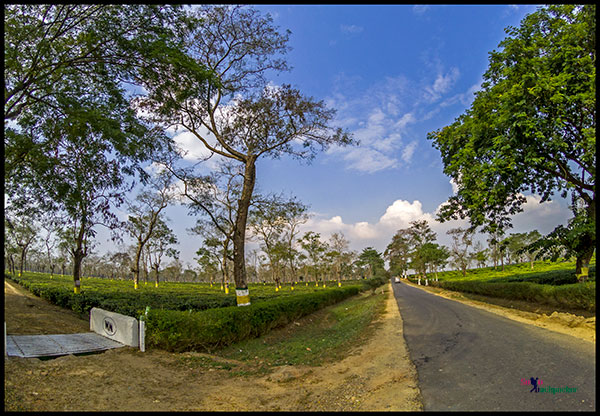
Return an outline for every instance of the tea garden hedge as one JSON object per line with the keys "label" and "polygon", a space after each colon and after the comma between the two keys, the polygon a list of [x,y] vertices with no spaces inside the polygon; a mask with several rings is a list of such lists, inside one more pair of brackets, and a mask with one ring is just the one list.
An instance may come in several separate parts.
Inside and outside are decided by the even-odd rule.
{"label": "tea garden hedge", "polygon": [[56,305],[70,309],[87,319],[92,306],[137,318],[143,315],[146,322],[146,346],[173,351],[210,351],[246,339],[260,336],[275,328],[283,326],[301,317],[365,291],[386,283],[386,279],[376,278],[358,281],[344,281],[339,288],[333,281],[326,287],[302,283],[295,285],[293,291],[289,285],[277,290],[274,284],[249,284],[252,305],[244,307],[236,306],[235,290],[226,295],[218,285],[212,287],[207,283],[184,283],[162,282],[158,288],[151,284],[147,285],[141,284],[136,291],[130,281],[104,279],[89,277],[82,278],[80,294],[73,293],[72,277],[30,272],[24,272],[22,277],[4,274],[36,295]]}
{"label": "tea garden hedge", "polygon": [[[491,267],[468,270],[465,277],[460,271],[438,272],[438,281],[433,280],[434,274],[428,274],[428,284],[449,290],[507,299],[524,301],[571,309],[595,312],[596,289],[595,274],[595,255],[590,265],[588,282],[578,284],[575,272],[575,261],[556,262],[546,261],[536,261],[532,270],[529,263],[523,263],[505,266],[505,271]],[[411,276],[410,280],[416,282],[416,276]]]}

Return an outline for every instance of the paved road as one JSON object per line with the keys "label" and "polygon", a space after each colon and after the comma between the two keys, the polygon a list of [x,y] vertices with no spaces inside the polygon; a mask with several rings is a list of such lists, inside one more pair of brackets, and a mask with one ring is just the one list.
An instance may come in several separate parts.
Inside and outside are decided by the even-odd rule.
{"label": "paved road", "polygon": [[[437,411],[452,410],[502,411],[509,410],[562,410],[595,411],[595,395],[596,391],[595,374],[595,344],[534,326],[517,322],[483,310],[437,296],[403,283],[395,283],[393,287],[403,321],[405,338],[411,358],[417,368],[424,409]],[[533,386],[522,384],[522,379],[527,380],[538,377],[539,388],[575,388],[576,392],[530,392]]]}

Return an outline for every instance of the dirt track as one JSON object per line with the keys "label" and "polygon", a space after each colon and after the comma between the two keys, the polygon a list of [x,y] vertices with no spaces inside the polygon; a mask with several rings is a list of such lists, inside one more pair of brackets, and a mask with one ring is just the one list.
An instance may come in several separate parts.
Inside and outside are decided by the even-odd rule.
{"label": "dirt track", "polygon": [[[142,411],[146,410],[179,411],[348,411],[375,411],[379,410],[398,411],[421,410],[420,398],[415,369],[408,356],[402,332],[402,322],[395,301],[388,285],[386,310],[373,337],[364,345],[340,361],[319,367],[297,366],[278,367],[269,375],[255,376],[233,375],[226,368],[189,366],[190,359],[208,358],[214,362],[229,361],[205,354],[193,353],[175,354],[157,350],[142,353],[135,349],[127,347],[87,356],[66,356],[50,360],[12,358],[5,360],[5,410],[52,411]],[[70,313],[30,294],[15,284],[5,282],[5,316],[8,334],[55,333],[74,333],[88,330],[88,322]],[[243,373],[244,362],[235,362],[238,373]]]}

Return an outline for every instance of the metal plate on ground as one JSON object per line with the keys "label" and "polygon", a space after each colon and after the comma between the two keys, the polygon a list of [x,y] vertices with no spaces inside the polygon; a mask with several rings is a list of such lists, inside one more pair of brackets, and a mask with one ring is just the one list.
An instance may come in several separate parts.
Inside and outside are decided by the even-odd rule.
{"label": "metal plate on ground", "polygon": [[27,358],[64,355],[89,352],[100,351],[115,348],[123,347],[124,345],[95,333],[79,333],[77,334],[39,335],[7,335],[7,339],[6,352],[8,356],[13,356]]}

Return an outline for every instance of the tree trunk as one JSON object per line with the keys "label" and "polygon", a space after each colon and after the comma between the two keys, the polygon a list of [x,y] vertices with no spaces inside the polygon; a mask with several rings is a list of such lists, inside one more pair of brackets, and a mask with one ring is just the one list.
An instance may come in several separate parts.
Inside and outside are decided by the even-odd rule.
{"label": "tree trunk", "polygon": [[144,283],[147,284],[148,278],[148,271],[146,255],[143,250],[142,252],[141,261],[143,266],[144,274]]}
{"label": "tree trunk", "polygon": [[73,255],[73,266],[74,288],[74,293],[79,295],[80,291],[81,269],[82,262],[85,256],[82,249],[78,246]]}
{"label": "tree trunk", "polygon": [[11,256],[13,255],[9,256],[9,268],[10,266],[11,273],[14,277],[15,273],[15,262],[13,256]]}
{"label": "tree trunk", "polygon": [[256,176],[256,169],[255,164],[256,160],[256,156],[250,156],[246,161],[243,185],[241,197],[238,203],[238,207],[233,237],[233,247],[234,279],[236,286],[236,296],[238,291],[243,294],[237,296],[237,302],[238,306],[245,306],[250,305],[250,301],[248,293],[246,269],[245,268],[245,235],[249,208],[255,184]]}
{"label": "tree trunk", "polygon": [[159,267],[156,263],[153,268],[155,271],[155,287],[158,287],[159,283],[159,274],[158,269],[159,271]]}
{"label": "tree trunk", "polygon": [[19,268],[20,268],[19,276],[22,276],[23,271],[25,262],[26,252],[26,248],[22,248],[20,258],[20,264]]}
{"label": "tree trunk", "polygon": [[[589,232],[583,235],[577,248],[576,271],[578,282],[586,282],[588,278],[589,264],[595,249],[595,233]],[[595,223],[595,198],[590,201],[586,211],[587,216],[591,222]]]}
{"label": "tree trunk", "polygon": [[228,294],[228,287],[227,287],[229,271],[228,272],[227,258],[227,254],[228,240],[224,245],[223,249],[222,266],[222,283],[221,287],[225,289],[225,293]]}
{"label": "tree trunk", "polygon": [[138,244],[136,248],[136,251],[133,266],[130,270],[133,272],[134,288],[134,289],[138,289],[140,270],[140,262],[141,254],[143,247],[142,242],[138,240]]}
{"label": "tree trunk", "polygon": [[84,244],[85,230],[86,222],[85,215],[81,222],[79,231],[77,236],[76,243],[76,248],[72,251],[73,257],[73,263],[74,293],[79,295],[80,291],[81,269],[82,262],[86,254],[83,246]]}

